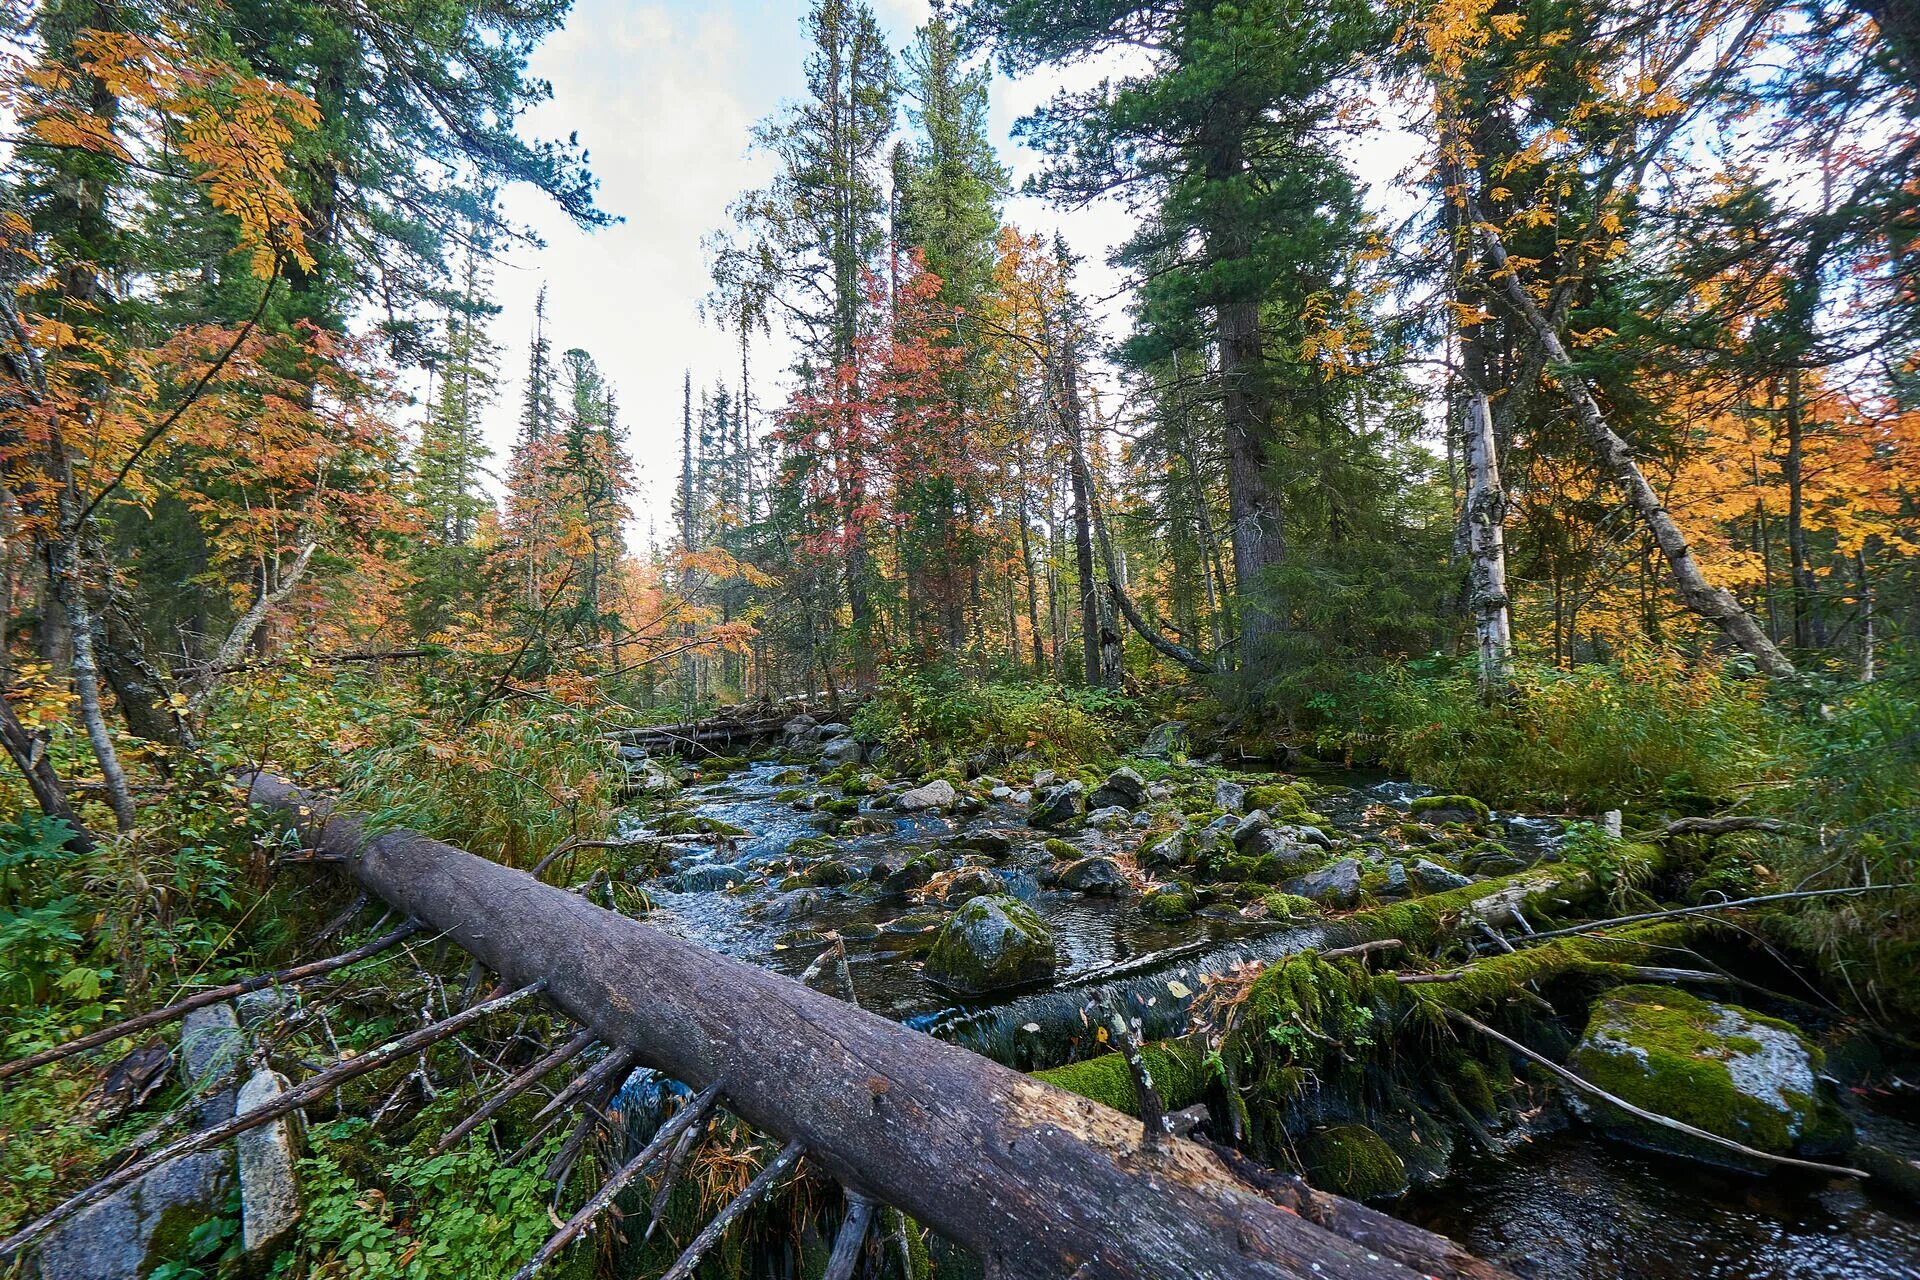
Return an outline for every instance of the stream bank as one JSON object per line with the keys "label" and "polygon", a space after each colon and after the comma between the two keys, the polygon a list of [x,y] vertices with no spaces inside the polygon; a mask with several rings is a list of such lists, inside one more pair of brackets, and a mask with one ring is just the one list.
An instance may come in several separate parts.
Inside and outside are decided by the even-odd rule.
{"label": "stream bank", "polygon": [[[1002,763],[999,773],[895,780],[803,743],[770,760],[709,762],[629,834],[648,841],[627,876],[646,895],[649,922],[725,953],[839,991],[838,946],[861,1004],[1029,1071],[1087,1060],[1102,1048],[1083,1012],[1098,992],[1116,994],[1156,1041],[1187,1034],[1199,1003],[1258,990],[1253,974],[1334,968],[1304,954],[1349,940],[1352,921],[1399,903],[1439,905],[1533,873],[1628,879],[1647,873],[1613,842],[1554,818],[1494,813],[1467,797],[1435,797],[1401,781],[1360,774],[1251,775],[1143,758],[1122,775],[1056,778]],[[1259,1030],[1262,1078],[1219,1079],[1169,1058],[1171,1105],[1211,1101],[1218,1133],[1231,1129],[1262,1158],[1441,1230],[1523,1275],[1592,1277],[1681,1275],[1920,1275],[1920,1219],[1903,1203],[1843,1181],[1698,1173],[1697,1164],[1637,1153],[1575,1123],[1561,1098],[1504,1053],[1395,1018],[1379,1020],[1378,982],[1352,961],[1324,986],[1354,992],[1298,1018],[1291,1007]],[[926,962],[952,919],[982,898],[1008,902],[1045,936],[1050,971],[973,991]],[[1592,974],[1541,972],[1527,998],[1548,1007],[1529,1026],[1562,1059],[1581,1030],[1566,1001],[1589,997]],[[1604,1249],[1589,1221],[1611,1202],[1635,1228]],[[1688,1256],[1666,1243],[1694,1238],[1717,1271],[1674,1271]],[[1646,1194],[1649,1167],[1692,1195]],[[1497,955],[1499,940],[1473,937],[1450,953]],[[1330,1049],[1336,1062],[1319,1074],[1293,1064]],[[1912,1135],[1897,1120],[1874,1119],[1898,1144]],[[1820,1240],[1835,1270],[1806,1270]],[[1232,1096],[1252,1091],[1252,1114],[1236,1114]],[[647,765],[654,792],[673,790]],[[1288,1056],[1275,1071],[1270,1039]]]}

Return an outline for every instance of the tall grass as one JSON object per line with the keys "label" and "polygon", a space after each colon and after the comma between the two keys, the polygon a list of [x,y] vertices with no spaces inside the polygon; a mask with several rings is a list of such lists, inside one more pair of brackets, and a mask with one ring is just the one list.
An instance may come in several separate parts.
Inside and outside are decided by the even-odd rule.
{"label": "tall grass", "polygon": [[1129,699],[1107,691],[1050,684],[977,682],[952,668],[894,669],[876,694],[856,714],[855,727],[884,746],[888,767],[904,772],[939,768],[985,749],[1006,756],[1027,755],[1047,765],[1074,765],[1105,760],[1116,754],[1123,729],[1138,721],[1143,712]]}

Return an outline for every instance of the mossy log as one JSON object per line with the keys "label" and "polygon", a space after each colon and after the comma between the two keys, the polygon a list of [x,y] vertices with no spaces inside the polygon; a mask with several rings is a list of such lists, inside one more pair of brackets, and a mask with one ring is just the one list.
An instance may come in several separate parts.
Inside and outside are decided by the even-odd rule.
{"label": "mossy log", "polygon": [[[278,778],[249,777],[251,799],[294,817],[309,846],[335,858],[369,892],[443,933],[511,984],[544,983],[545,997],[608,1044],[631,1048],[640,1061],[697,1089],[724,1079],[727,1106],[768,1134],[805,1145],[808,1159],[852,1191],[898,1207],[979,1257],[995,1280],[1206,1275],[1275,1280],[1415,1280],[1428,1256],[1455,1248],[1415,1228],[1406,1254],[1351,1240],[1285,1209],[1233,1174],[1218,1155],[1198,1143],[1177,1139],[1144,1151],[1139,1124],[1114,1111],[756,967],[720,956],[513,870],[409,831],[368,837],[358,820],[328,814],[316,801]],[[1453,1274],[1497,1275],[1485,1265]]]}

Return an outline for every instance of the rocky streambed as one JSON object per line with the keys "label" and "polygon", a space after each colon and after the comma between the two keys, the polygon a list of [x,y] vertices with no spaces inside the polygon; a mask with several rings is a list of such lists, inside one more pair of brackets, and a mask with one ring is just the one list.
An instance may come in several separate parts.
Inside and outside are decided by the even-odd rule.
{"label": "rocky streambed", "polygon": [[[1493,812],[1469,797],[1432,796],[1403,782],[1357,774],[1251,775],[1150,757],[1107,774],[1072,777],[989,760],[939,776],[895,780],[861,764],[858,743],[802,724],[776,759],[709,762],[696,771],[636,760],[636,786],[653,794],[630,834],[648,838],[626,877],[642,891],[649,922],[723,952],[803,979],[1024,1070],[1067,1068],[1067,1085],[1101,1097],[1100,1072],[1080,1064],[1102,1051],[1089,1006],[1113,998],[1141,1020],[1172,1105],[1212,1100],[1216,1122],[1331,1189],[1374,1199],[1528,1275],[1581,1277],[1678,1276],[1920,1276],[1920,1218],[1906,1192],[1815,1175],[1701,1174],[1698,1159],[1640,1154],[1626,1143],[1669,1146],[1606,1108],[1570,1099],[1498,1054],[1495,1066],[1439,1036],[1374,1025],[1364,999],[1304,1016],[1250,976],[1315,963],[1305,953],[1353,941],[1347,921],[1400,904],[1428,904],[1427,923],[1478,890],[1552,869],[1569,855],[1566,822]],[[1885,1065],[1854,1054],[1838,1069],[1796,1028],[1761,1014],[1730,1024],[1719,1003],[1645,984],[1614,991],[1589,1026],[1541,1017],[1541,1034],[1625,1096],[1639,1090],[1711,1126],[1718,1089],[1737,1113],[1731,1132],[1784,1153],[1842,1156],[1858,1123],[1896,1160],[1920,1156],[1920,1136],[1896,1116],[1864,1111],[1842,1077],[1866,1081]],[[1225,996],[1272,1017],[1262,1039],[1319,1038],[1336,1060],[1358,1062],[1346,1084],[1292,1077],[1257,1054],[1231,1086],[1251,1104],[1228,1103],[1192,1032],[1197,1004]],[[1495,956],[1506,943],[1486,926],[1468,948]],[[1259,1113],[1278,1096],[1291,1108],[1284,1127]],[[1515,978],[1539,1005],[1544,971]],[[1379,1045],[1391,1037],[1407,1042],[1385,1067]],[[1512,1066],[1512,1082],[1466,1087]]]}

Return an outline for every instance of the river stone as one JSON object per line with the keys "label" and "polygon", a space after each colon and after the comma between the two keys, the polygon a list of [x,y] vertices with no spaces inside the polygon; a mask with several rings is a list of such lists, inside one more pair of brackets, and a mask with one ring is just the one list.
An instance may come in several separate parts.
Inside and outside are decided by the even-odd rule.
{"label": "river stone", "polygon": [[1309,899],[1323,905],[1350,906],[1357,899],[1360,889],[1360,865],[1355,858],[1343,858],[1327,866],[1288,881],[1282,886],[1285,892]]}
{"label": "river stone", "polygon": [[1110,831],[1129,825],[1133,816],[1130,810],[1118,805],[1092,809],[1087,815],[1085,821],[1088,827],[1101,831]]}
{"label": "river stone", "polygon": [[923,966],[923,975],[930,981],[961,995],[980,995],[1052,979],[1056,967],[1052,933],[1037,912],[1008,895],[979,896],[963,904],[941,929]]}
{"label": "river stone", "polygon": [[125,1280],[145,1276],[167,1261],[185,1261],[189,1233],[219,1215],[232,1181],[232,1153],[222,1147],[183,1156],[163,1165],[56,1228],[38,1246],[35,1259],[41,1280]]}
{"label": "river stone", "polygon": [[953,806],[958,796],[952,783],[944,779],[936,779],[902,793],[895,799],[895,807],[901,811],[914,812],[933,810],[944,810]]}
{"label": "river stone", "polygon": [[822,746],[820,759],[822,765],[831,768],[847,764],[857,764],[862,762],[864,754],[863,749],[858,740],[849,734],[831,739]]}
{"label": "river stone", "polygon": [[819,891],[811,888],[797,888],[780,894],[766,902],[760,913],[763,918],[769,921],[782,921],[817,913],[823,904]]}
{"label": "river stone", "polygon": [[782,734],[783,745],[789,748],[797,748],[815,745],[820,741],[820,723],[812,716],[802,713],[791,718],[783,725]]}
{"label": "river stone", "polygon": [[1037,792],[1029,812],[1029,825],[1043,829],[1057,829],[1071,824],[1080,816],[1083,785],[1077,781],[1071,781]]}
{"label": "river stone", "polygon": [[[262,1258],[286,1240],[302,1214],[295,1165],[295,1135],[293,1118],[285,1116],[235,1136],[235,1151],[241,1198],[243,1251],[251,1258]],[[281,1074],[262,1067],[241,1086],[236,1103],[236,1115],[243,1115],[269,1103],[287,1090],[288,1082]]]}
{"label": "river stone", "polygon": [[1065,889],[1093,896],[1116,896],[1128,888],[1128,881],[1111,858],[1096,855],[1079,859],[1058,869],[1058,884]]}
{"label": "river stone", "polygon": [[1251,856],[1272,855],[1281,869],[1292,869],[1319,858],[1323,850],[1315,843],[1303,838],[1305,829],[1290,826],[1268,828],[1260,831],[1247,843],[1239,846],[1242,852]]}
{"label": "river stone", "polygon": [[[1774,1155],[1827,1155],[1844,1148],[1851,1135],[1846,1120],[1819,1096],[1823,1057],[1792,1025],[1740,1006],[1711,1002],[1665,986],[1631,985],[1613,989],[1593,1004],[1587,1028],[1567,1065],[1582,1078],[1635,1105]],[[1571,1089],[1567,1098],[1574,1111],[1613,1136],[1644,1147],[1742,1167],[1740,1156],[1630,1116]]]}
{"label": "river stone", "polygon": [[1411,896],[1412,889],[1404,862],[1394,861],[1386,869],[1384,881],[1376,896],[1385,901],[1400,900]]}
{"label": "river stone", "polygon": [[1139,773],[1129,767],[1124,766],[1113,771],[1088,798],[1089,809],[1118,807],[1130,810],[1140,808],[1147,800],[1146,783]]}
{"label": "river stone", "polygon": [[976,897],[1001,894],[1004,887],[1000,878],[991,871],[981,868],[971,868],[958,874],[949,884],[943,896],[950,905],[963,903]]}
{"label": "river stone", "polygon": [[1408,867],[1408,873],[1414,883],[1422,893],[1435,893],[1466,886],[1474,882],[1470,878],[1425,858],[1418,858]]}
{"label": "river stone", "polygon": [[710,892],[723,890],[746,879],[746,874],[741,868],[728,864],[708,862],[696,864],[683,869],[676,875],[675,884],[677,891],[684,893]]}
{"label": "river stone", "polygon": [[901,867],[888,874],[882,881],[882,891],[892,895],[903,895],[928,883],[938,864],[931,858],[923,855],[914,857]]}
{"label": "river stone", "polygon": [[1240,820],[1230,815],[1218,818],[1191,834],[1191,854],[1212,852],[1231,840],[1232,834],[1237,828]]}
{"label": "river stone", "polygon": [[997,861],[1005,858],[1012,853],[1018,842],[1014,833],[1002,830],[980,830],[961,834],[946,841],[948,847],[977,852]]}
{"label": "river stone", "polygon": [[183,1018],[180,1043],[183,1080],[190,1091],[200,1095],[199,1111],[202,1125],[215,1125],[233,1117],[233,1086],[238,1066],[247,1057],[247,1040],[232,1005],[224,1002],[191,1011]]}
{"label": "river stone", "polygon": [[1215,784],[1215,807],[1229,814],[1239,814],[1245,812],[1248,791],[1244,784],[1228,779],[1220,779]]}

